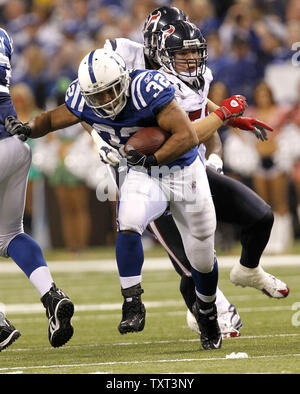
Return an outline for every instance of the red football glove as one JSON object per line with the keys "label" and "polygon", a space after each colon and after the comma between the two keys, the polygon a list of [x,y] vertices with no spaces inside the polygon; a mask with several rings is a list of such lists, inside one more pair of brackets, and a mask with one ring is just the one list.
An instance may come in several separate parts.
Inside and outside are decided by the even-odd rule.
{"label": "red football glove", "polygon": [[223,121],[223,122],[233,117],[237,117],[242,115],[248,105],[246,102],[246,98],[243,96],[239,95],[235,95],[228,98],[226,99],[221,103],[220,108],[213,112]]}
{"label": "red football glove", "polygon": [[252,131],[258,139],[264,141],[268,140],[268,138],[266,130],[271,131],[273,131],[273,128],[266,124],[254,118],[242,117],[238,117],[234,118],[230,118],[226,125],[229,125],[235,128],[238,128],[242,130]]}

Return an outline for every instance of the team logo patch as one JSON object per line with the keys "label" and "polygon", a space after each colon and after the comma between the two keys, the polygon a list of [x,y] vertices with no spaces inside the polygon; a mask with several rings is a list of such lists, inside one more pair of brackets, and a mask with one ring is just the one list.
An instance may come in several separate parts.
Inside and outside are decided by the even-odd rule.
{"label": "team logo patch", "polygon": [[173,25],[170,25],[170,28],[167,30],[163,32],[163,41],[165,41],[167,37],[174,33],[175,29]]}
{"label": "team logo patch", "polygon": [[158,13],[156,15],[152,15],[147,24],[145,29],[147,30],[148,27],[153,23],[154,25],[152,30],[153,32],[156,28],[158,22],[161,16],[161,12],[159,10]]}
{"label": "team logo patch", "polygon": [[153,74],[149,72],[144,79],[147,84],[148,84],[153,77]]}

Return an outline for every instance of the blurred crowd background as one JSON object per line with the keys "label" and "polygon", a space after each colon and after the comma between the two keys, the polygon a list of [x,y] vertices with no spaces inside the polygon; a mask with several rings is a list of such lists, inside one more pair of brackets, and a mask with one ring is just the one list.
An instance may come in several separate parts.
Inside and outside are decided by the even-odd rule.
{"label": "blurred crowd background", "polygon": [[[26,121],[41,111],[63,103],[65,92],[70,82],[77,77],[78,64],[84,55],[92,49],[102,47],[106,39],[124,37],[143,43],[142,30],[146,16],[156,8],[165,5],[173,5],[183,10],[201,30],[208,43],[208,66],[213,71],[214,78],[209,97],[218,104],[226,97],[233,94],[242,94],[246,96],[250,105],[246,115],[255,117],[270,124],[274,129],[267,142],[260,142],[250,134],[224,127],[219,132],[224,145],[224,172],[242,181],[252,188],[272,206],[275,216],[275,221],[267,252],[278,253],[286,251],[300,236],[300,12],[300,0],[182,0],[176,1],[134,0],[0,0],[0,25],[10,33],[14,41],[13,68],[11,94],[20,119]],[[62,247],[77,253],[91,246],[112,245],[115,238],[115,203],[106,201],[100,203],[94,190],[106,175],[104,169],[98,166],[98,157],[88,154],[92,149],[89,137],[79,125],[41,139],[29,142],[33,152],[33,162],[30,173],[25,214],[25,230],[33,235],[43,248]],[[226,225],[218,225],[216,245],[223,250],[228,250],[234,245],[238,230]]]}

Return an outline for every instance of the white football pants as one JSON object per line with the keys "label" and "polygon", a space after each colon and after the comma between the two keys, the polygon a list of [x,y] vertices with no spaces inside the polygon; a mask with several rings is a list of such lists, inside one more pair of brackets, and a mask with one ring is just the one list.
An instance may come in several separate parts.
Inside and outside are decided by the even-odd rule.
{"label": "white football pants", "polygon": [[23,215],[24,211],[26,190],[28,174],[31,163],[31,153],[29,145],[19,140],[16,136],[0,140],[0,256],[4,257],[8,257],[7,252],[7,248],[11,240],[15,238],[19,234],[24,232],[23,227]]}
{"label": "white football pants", "polygon": [[142,234],[150,222],[161,216],[169,205],[175,222],[181,235],[186,254],[193,268],[205,274],[212,271],[214,263],[214,234],[216,226],[216,220],[215,211],[205,170],[201,161],[198,157],[191,165],[161,177],[151,177],[146,173],[130,169],[123,183],[120,188],[118,216],[118,231],[131,231]]}

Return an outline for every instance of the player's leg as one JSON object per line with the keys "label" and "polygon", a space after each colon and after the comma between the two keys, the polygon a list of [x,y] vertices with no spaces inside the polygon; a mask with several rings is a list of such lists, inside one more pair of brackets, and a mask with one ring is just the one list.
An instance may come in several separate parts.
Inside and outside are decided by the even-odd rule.
{"label": "player's leg", "polygon": [[[187,322],[189,327],[194,331],[199,333],[199,327],[192,313],[192,308],[196,300],[195,285],[191,273],[191,266],[184,250],[182,239],[171,213],[169,211],[148,225],[148,228],[167,252],[172,263],[176,271],[180,276],[180,291],[188,308],[187,315]],[[218,321],[223,337],[236,337],[241,335],[239,331],[242,325],[241,319],[236,310],[235,306],[229,302],[221,290],[217,287],[216,299],[216,303],[218,314]]]}
{"label": "player's leg", "polygon": [[73,333],[73,329],[70,323],[71,318],[73,314],[73,305],[69,299],[59,290],[51,291],[53,284],[52,276],[43,256],[41,249],[37,243],[28,235],[23,232],[23,217],[27,177],[31,161],[31,154],[28,145],[23,143],[16,136],[0,141],[1,172],[0,183],[0,253],[2,257],[11,257],[26,275],[40,294],[43,303],[45,307],[48,319],[52,321],[51,330],[49,324],[49,337],[50,343],[54,346],[60,346],[70,339]]}
{"label": "player's leg", "polygon": [[167,206],[167,201],[160,188],[157,182],[153,181],[147,174],[140,172],[131,170],[127,176],[120,189],[120,194],[118,208],[118,234],[116,244],[116,253],[117,263],[120,277],[121,289],[124,300],[122,310],[122,319],[118,329],[121,334],[140,331],[144,328],[146,311],[144,306],[141,301],[141,295],[144,291],[141,287],[142,275],[141,273],[144,260],[143,248],[142,244],[141,237],[148,224],[162,214],[165,210]]}
{"label": "player's leg", "polygon": [[237,285],[254,287],[275,298],[287,297],[289,291],[285,283],[265,272],[259,265],[260,258],[268,242],[274,219],[272,211],[269,205],[263,200],[252,190],[240,182],[224,175],[219,174],[211,169],[207,168],[207,172],[210,186],[216,211],[217,220],[241,226],[241,237],[242,251],[240,261],[235,264],[231,272],[230,277],[231,281]]}
{"label": "player's leg", "polygon": [[[196,294],[196,301],[193,307],[193,312],[199,325],[201,342],[204,349],[215,349],[221,347],[222,337],[217,319],[216,299],[216,295],[218,279],[218,266],[214,251],[214,233],[216,226],[216,217],[207,179],[203,164],[197,159],[194,163],[187,168],[174,174],[171,185],[174,192],[174,198],[170,202],[170,208],[175,222],[181,235],[185,251],[191,266],[191,272],[195,284]],[[184,198],[180,202],[180,191],[180,187],[183,187],[183,194]]]}

